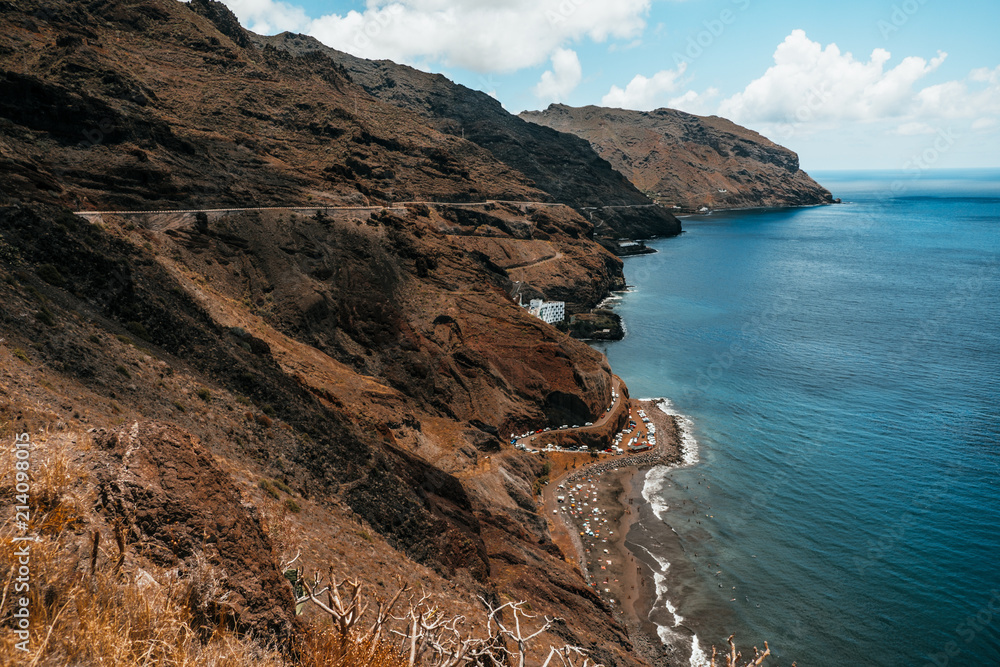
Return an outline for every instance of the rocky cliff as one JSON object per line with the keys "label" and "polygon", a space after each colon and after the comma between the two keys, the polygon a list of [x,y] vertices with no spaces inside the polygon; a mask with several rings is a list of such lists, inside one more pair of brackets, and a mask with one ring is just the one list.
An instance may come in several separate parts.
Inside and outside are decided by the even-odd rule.
{"label": "rocky cliff", "polygon": [[[592,240],[594,224],[568,206],[525,204],[388,206],[395,200],[550,200],[554,198],[483,147],[431,127],[422,115],[374,99],[330,58],[257,47],[224,6],[207,0],[117,0],[88,3],[24,1],[0,7],[0,433],[29,432],[37,439],[39,469],[54,486],[40,541],[60,566],[37,571],[38,633],[51,623],[50,664],[96,664],[97,642],[74,640],[65,623],[92,637],[82,612],[58,616],[61,589],[106,572],[109,587],[134,583],[134,591],[190,590],[184,602],[209,638],[221,628],[257,633],[263,645],[293,645],[301,629],[292,615],[291,588],[276,569],[298,553],[309,568],[359,578],[384,597],[403,582],[430,595],[438,607],[482,619],[482,600],[525,600],[536,614],[560,618],[543,641],[582,646],[606,665],[641,665],[613,612],[555,547],[531,494],[545,471],[542,459],[506,446],[508,433],[593,420],[609,405],[613,376],[603,356],[518,308],[513,293],[572,296],[582,308],[621,284],[621,261]],[[311,204],[320,207],[367,204],[375,208],[309,212],[255,210],[225,213],[75,216],[70,208],[167,209]],[[0,469],[0,489],[10,488],[12,470]],[[104,643],[128,645],[135,633]],[[81,597],[106,590],[88,583]]]}
{"label": "rocky cliff", "polygon": [[498,101],[486,94],[452,82],[443,76],[424,72],[388,61],[374,61],[358,58],[325,46],[312,37],[288,33],[275,36],[251,35],[254,42],[297,54],[321,55],[344,69],[353,81],[379,100],[416,112],[438,131],[473,142],[487,150],[498,160],[528,177],[536,187],[549,193],[554,200],[588,212],[599,236],[640,238],[677,235],[681,224],[665,209],[647,206],[652,202],[582,140],[570,133],[555,131],[523,120],[507,112]]}
{"label": "rocky cliff", "polygon": [[574,134],[588,141],[597,152],[643,192],[665,206],[696,212],[702,207],[712,209],[811,205],[833,203],[832,195],[800,169],[798,155],[753,131],[716,116],[704,117],[670,109],[645,112],[591,106],[578,108],[555,104],[543,111],[523,112],[521,118],[543,126]]}
{"label": "rocky cliff", "polygon": [[224,6],[203,2],[135,1],[109,2],[90,11],[78,3],[11,3],[2,15],[9,28],[0,47],[0,131],[4,140],[0,160],[0,194],[19,199],[62,203],[75,208],[162,209],[304,204],[347,205],[413,200],[480,201],[487,199],[546,200],[550,197],[478,145],[431,129],[418,114],[375,100],[352,82],[344,70],[325,57],[295,57],[277,49],[257,49]]}

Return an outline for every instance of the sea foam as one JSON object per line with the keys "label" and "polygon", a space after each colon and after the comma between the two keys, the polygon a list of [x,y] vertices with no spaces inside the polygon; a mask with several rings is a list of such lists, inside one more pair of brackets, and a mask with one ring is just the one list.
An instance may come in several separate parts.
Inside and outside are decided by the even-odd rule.
{"label": "sea foam", "polygon": [[710,662],[705,652],[701,649],[697,635],[692,636],[692,650],[689,662],[690,667],[710,667]]}
{"label": "sea foam", "polygon": [[[670,612],[674,622],[672,627],[657,624],[657,635],[664,644],[676,645],[679,640],[686,639],[688,635],[677,630],[684,620],[667,596],[666,573],[670,566],[669,561],[642,546],[647,554],[656,561],[660,568],[660,572],[653,572],[656,595],[655,605],[660,605]],[[690,418],[677,411],[671,401],[665,397],[653,399],[640,399],[654,402],[663,413],[675,417],[678,424],[682,459],[680,466],[688,466],[696,464],[699,460],[697,439],[693,436],[693,423]],[[669,506],[665,501],[662,492],[665,488],[668,477],[677,466],[658,466],[647,472],[642,489],[642,496],[649,505],[658,519],[663,522]],[[690,636],[691,645],[690,667],[708,667],[709,662],[699,643],[698,635],[694,634]]]}
{"label": "sea foam", "polygon": [[666,398],[657,399],[657,407],[664,413],[675,417],[679,426],[682,454],[684,465],[693,465],[699,461],[698,450],[698,443],[693,434],[693,423],[689,417],[678,412],[671,401]]}

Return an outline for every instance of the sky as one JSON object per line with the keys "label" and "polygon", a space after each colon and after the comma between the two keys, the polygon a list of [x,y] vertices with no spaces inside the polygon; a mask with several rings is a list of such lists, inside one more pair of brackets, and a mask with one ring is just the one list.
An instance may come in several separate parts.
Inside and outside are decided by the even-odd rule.
{"label": "sky", "polygon": [[495,96],[511,113],[544,108],[555,101],[573,106],[597,105],[642,110],[668,107],[703,115],[721,115],[798,152],[803,169],[891,169],[913,171],[946,168],[1000,168],[1000,0],[632,0],[285,0],[223,0],[248,29],[264,34],[292,31],[312,35],[327,45],[365,58],[384,58],[442,74],[459,83]]}

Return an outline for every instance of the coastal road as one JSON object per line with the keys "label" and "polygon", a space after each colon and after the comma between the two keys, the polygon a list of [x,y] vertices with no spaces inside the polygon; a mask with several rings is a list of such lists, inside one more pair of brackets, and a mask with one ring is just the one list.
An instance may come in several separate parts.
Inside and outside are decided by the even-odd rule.
{"label": "coastal road", "polygon": [[[603,427],[609,419],[617,414],[615,407],[623,400],[627,400],[622,393],[622,380],[614,374],[612,388],[613,394],[618,396],[612,402],[610,411],[606,411],[590,426],[583,426],[575,428],[571,427],[567,428],[557,428],[547,431],[543,430],[539,433],[531,433],[521,438],[518,438],[514,444],[522,444],[532,449],[540,445],[531,446],[532,441],[539,442],[539,438],[543,439],[547,433],[571,434],[581,432],[592,431]],[[589,454],[587,451],[580,454]]]}
{"label": "coastal road", "polygon": [[504,267],[505,270],[509,272],[527,268],[536,267],[542,264],[562,258],[564,254],[558,250],[555,254],[551,255],[527,262]]}
{"label": "coastal road", "polygon": [[[307,213],[314,213],[318,211],[331,212],[405,210],[407,206],[414,205],[461,207],[478,207],[494,204],[502,204],[526,207],[560,207],[569,205],[561,203],[532,201],[497,200],[487,200],[480,202],[452,202],[418,201],[395,202],[386,205],[366,206],[320,206],[310,205],[306,206],[223,208],[199,209],[128,210],[74,211],[75,215],[86,217],[105,215],[183,214],[210,213],[228,213],[258,211],[291,211]],[[645,204],[641,205],[610,205],[598,207],[586,207],[579,210],[592,210],[626,208],[643,208],[660,205],[656,204]]]}

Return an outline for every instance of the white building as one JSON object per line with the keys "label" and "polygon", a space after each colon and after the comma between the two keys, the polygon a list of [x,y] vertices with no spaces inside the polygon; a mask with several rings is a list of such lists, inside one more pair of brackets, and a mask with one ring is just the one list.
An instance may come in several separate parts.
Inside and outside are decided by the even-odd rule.
{"label": "white building", "polygon": [[529,303],[528,309],[531,314],[550,324],[565,320],[565,302],[546,302],[540,299],[532,299]]}

